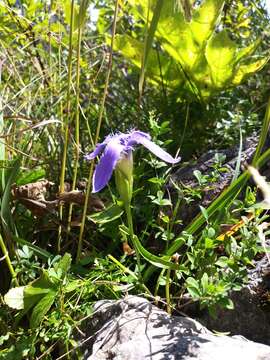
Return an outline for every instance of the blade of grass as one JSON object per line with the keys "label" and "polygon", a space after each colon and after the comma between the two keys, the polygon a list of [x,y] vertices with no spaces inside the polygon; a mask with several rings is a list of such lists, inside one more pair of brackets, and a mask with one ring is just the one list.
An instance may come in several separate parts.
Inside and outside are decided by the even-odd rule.
{"label": "blade of grass", "polygon": [[[9,200],[7,205],[6,201],[7,203],[7,193],[6,189],[7,187],[5,181],[5,170],[3,166],[1,166],[0,171],[1,171],[0,176],[1,174],[1,192],[3,195],[1,201],[1,216],[2,224],[3,228],[6,225],[7,219],[3,216],[7,214],[3,212],[6,211],[8,206],[8,210],[9,208]],[[19,285],[16,276],[9,254],[8,249],[3,238],[1,234],[0,235],[0,247],[12,278],[13,278],[16,285]],[[0,134],[2,135],[4,131],[3,109],[2,108],[2,99],[0,95]],[[0,161],[4,162],[5,160],[5,142],[3,141],[4,142],[0,142]],[[1,83],[1,77],[3,61],[0,64],[0,85]],[[9,189],[9,194],[10,192],[10,187]]]}
{"label": "blade of grass", "polygon": [[[64,144],[62,160],[60,180],[60,187],[59,191],[60,193],[64,192],[64,186],[65,176],[67,157],[67,152],[69,140],[69,127],[71,112],[70,114],[71,106],[71,92],[72,70],[72,60],[73,44],[72,40],[74,24],[75,0],[72,0],[71,5],[70,23],[69,38],[68,62],[68,68],[67,91],[66,105],[67,109],[67,117],[64,126]],[[58,230],[58,234],[57,249],[60,253],[61,245],[61,224]],[[63,206],[64,205],[60,204],[59,211],[60,222],[63,216]]]}
{"label": "blade of grass", "polygon": [[[72,185],[72,191],[74,191],[76,187],[77,178],[79,162],[80,148],[80,72],[81,50],[82,32],[86,17],[86,12],[89,4],[89,0],[83,0],[80,5],[79,16],[79,24],[77,41],[76,56],[76,77],[75,90],[76,94],[75,117],[75,135],[74,154],[75,156],[74,167]],[[70,230],[73,206],[72,202],[69,207],[68,219],[67,228],[67,238]]]}
{"label": "blade of grass", "polygon": [[252,166],[256,166],[256,164],[260,156],[264,145],[266,140],[269,129],[270,123],[270,97],[269,99],[266,108],[266,110],[262,127],[258,144],[255,154],[252,161]]}
{"label": "blade of grass", "polygon": [[49,259],[54,257],[54,255],[38,246],[31,243],[24,239],[14,236],[14,241],[19,244],[21,245],[25,245],[31,250],[40,258],[45,261]]}
{"label": "blade of grass", "polygon": [[[157,0],[157,1],[151,21],[150,26],[148,31],[148,24],[146,24],[146,34],[144,44],[144,51],[142,59],[140,76],[139,81],[139,98],[140,100],[143,92],[143,87],[145,75],[145,71],[147,66],[148,57],[151,50],[155,33],[158,23],[162,9],[164,2],[164,0]],[[150,6],[150,1],[149,4]]]}
{"label": "blade of grass", "polygon": [[233,183],[239,176],[240,172],[240,170],[242,155],[243,140],[241,124],[239,121],[239,144],[238,155],[236,164],[235,168],[234,175],[231,182]]}

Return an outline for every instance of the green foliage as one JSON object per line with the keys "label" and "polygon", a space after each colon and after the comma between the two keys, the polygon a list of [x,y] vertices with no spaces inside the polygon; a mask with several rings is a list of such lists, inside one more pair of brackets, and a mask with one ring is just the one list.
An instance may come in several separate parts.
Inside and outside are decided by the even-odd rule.
{"label": "green foliage", "polygon": [[[206,99],[227,88],[240,84],[246,77],[262,68],[268,60],[268,55],[256,60],[251,57],[261,41],[256,41],[245,48],[239,48],[236,42],[230,39],[226,29],[215,32],[220,23],[222,9],[224,4],[224,0],[206,0],[194,11],[190,21],[186,20],[183,13],[175,9],[174,0],[164,2],[156,29],[156,37],[164,52],[158,50],[158,48],[147,51],[148,57],[147,70],[149,78],[153,83],[164,83],[171,89],[183,93],[187,92],[187,97],[191,95],[201,100]],[[141,54],[143,54],[143,45],[140,39],[126,35],[118,35],[116,39],[116,48],[139,68],[141,64]],[[136,17],[146,23],[148,18],[154,18],[153,11],[153,5],[148,8],[149,1],[142,0],[138,3],[130,0],[131,9]]]}
{"label": "green foliage", "polygon": [[[85,322],[92,314],[92,303],[102,299],[117,299],[127,294],[146,294],[166,299],[168,309],[184,305],[185,301],[197,302],[213,314],[217,306],[232,308],[230,292],[241,288],[246,281],[247,269],[253,266],[255,255],[264,251],[258,229],[268,218],[256,205],[256,189],[247,185],[249,173],[245,172],[234,180],[207,208],[201,206],[199,214],[187,222],[182,211],[190,205],[199,203],[206,188],[210,188],[223,176],[225,159],[218,155],[207,176],[195,170],[193,187],[173,183],[170,174],[177,171],[139,148],[134,154],[134,182],[133,201],[129,208],[133,215],[133,227],[128,227],[123,205],[119,200],[114,181],[99,196],[90,199],[82,241],[81,257],[74,264],[82,218],[85,189],[89,176],[89,165],[82,156],[92,150],[98,121],[103,111],[99,140],[109,133],[134,128],[148,132],[156,143],[173,154],[179,153],[183,161],[193,161],[210,148],[221,149],[237,145],[241,151],[240,133],[244,138],[255,130],[260,136],[253,164],[259,168],[269,161],[270,149],[262,153],[269,126],[269,103],[262,121],[269,92],[268,76],[269,65],[257,72],[267,60],[269,37],[267,33],[269,20],[258,3],[232,0],[229,5],[218,0],[192,3],[190,9],[176,7],[176,1],[120,1],[114,48],[125,54],[122,58],[112,51],[112,64],[105,39],[111,31],[115,2],[102,0],[74,2],[60,1],[50,3],[28,0],[0,4],[1,52],[6,61],[1,66],[0,133],[0,184],[1,246],[0,301],[0,359],[33,359],[41,357],[54,359],[72,350],[75,358],[82,357],[77,339],[77,331],[83,331]],[[31,184],[44,178],[52,183],[43,200],[15,199],[12,194],[13,187]],[[65,195],[80,196],[78,202],[58,209],[60,174],[65,182]],[[221,227],[224,223],[242,225],[233,233],[224,233]],[[100,10],[97,25],[88,16],[94,5]],[[106,92],[104,109],[101,102],[109,67],[112,73]],[[136,74],[129,65],[129,60],[140,69],[139,94]],[[97,211],[95,200],[101,203],[102,211]],[[62,162],[65,143],[66,147],[66,164]],[[247,212],[254,212],[251,220]],[[150,81],[144,83],[144,74]],[[68,195],[69,187],[75,191]]]}
{"label": "green foliage", "polygon": [[65,254],[49,271],[43,270],[40,277],[24,287],[10,289],[8,293],[5,296],[5,300],[6,304],[15,309],[23,309],[23,315],[30,311],[33,308],[30,320],[30,328],[37,328],[42,321],[47,312],[49,311],[55,300],[59,291],[62,286],[71,264],[71,258],[70,254]]}

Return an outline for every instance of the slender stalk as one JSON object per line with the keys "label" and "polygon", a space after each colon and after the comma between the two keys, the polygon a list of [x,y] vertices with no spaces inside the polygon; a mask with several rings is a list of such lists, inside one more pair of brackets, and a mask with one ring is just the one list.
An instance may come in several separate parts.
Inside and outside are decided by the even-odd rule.
{"label": "slender stalk", "polygon": [[[80,26],[78,30],[78,35],[76,55],[77,60],[76,69],[76,82],[75,87],[76,95],[76,99],[75,122],[75,159],[73,176],[72,187],[72,191],[74,191],[76,187],[77,178],[79,161],[80,147],[80,108],[79,104],[80,96],[80,71],[81,45],[82,31],[82,27]],[[68,236],[70,229],[71,220],[72,216],[73,204],[70,204],[68,216],[67,232],[67,236]]]}
{"label": "slender stalk", "polygon": [[136,280],[138,280],[138,278],[136,274],[128,268],[126,267],[111,255],[109,253],[108,258],[112,261],[122,270],[126,273],[130,275]]}
{"label": "slender stalk", "polygon": [[[69,40],[68,68],[67,91],[66,107],[67,111],[67,117],[64,128],[64,144],[62,160],[62,164],[60,180],[60,186],[59,191],[61,194],[64,190],[64,185],[65,175],[67,156],[67,152],[69,140],[69,124],[70,120],[71,98],[71,92],[72,70],[72,53],[73,49],[72,38],[74,23],[74,4],[75,0],[72,0],[71,5],[70,27]],[[59,253],[61,249],[61,224],[60,224],[58,233],[57,249]],[[60,203],[59,214],[60,218],[60,222],[61,223],[63,212],[63,207]]]}
{"label": "slender stalk", "polygon": [[170,294],[170,278],[171,270],[169,269],[167,269],[166,274],[166,283],[165,288],[166,298],[166,302],[167,312],[170,316],[171,315],[171,311]]}
{"label": "slender stalk", "polygon": [[0,235],[0,247],[7,264],[9,271],[12,277],[13,278],[16,285],[19,286],[18,280],[17,280],[15,271],[11,262],[7,248],[5,245],[4,241],[1,234]]}
{"label": "slender stalk", "polygon": [[139,283],[143,290],[149,295],[151,295],[151,293],[150,291],[144,283],[141,271],[141,257],[136,245],[134,241],[134,233],[132,216],[131,209],[131,204],[127,204],[125,207],[126,214],[128,223],[129,232],[133,248],[135,249],[137,263],[138,273],[138,277]]}
{"label": "slender stalk", "polygon": [[[116,29],[117,16],[118,12],[118,0],[115,1],[115,6],[112,31],[111,46],[108,64],[104,90],[103,95],[101,102],[99,115],[96,133],[95,140],[95,145],[97,144],[101,127],[105,105],[108,89],[111,72],[112,67],[113,53],[113,48]],[[94,162],[92,162],[90,166],[88,181],[83,212],[78,243],[76,261],[78,263],[81,257],[83,237],[84,231],[87,212],[92,183],[92,179],[94,166]]]}
{"label": "slender stalk", "polygon": [[133,221],[131,211],[131,206],[129,203],[125,208],[127,219],[130,236],[133,248],[135,249],[136,257],[137,261],[138,273],[138,278],[141,283],[143,283],[143,281],[141,271],[141,259],[139,251],[138,251],[133,239],[134,237]]}

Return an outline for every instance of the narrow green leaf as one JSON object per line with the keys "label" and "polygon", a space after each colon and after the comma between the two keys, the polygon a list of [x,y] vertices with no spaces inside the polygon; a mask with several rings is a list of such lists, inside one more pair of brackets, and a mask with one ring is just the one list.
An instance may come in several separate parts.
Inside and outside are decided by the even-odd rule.
{"label": "narrow green leaf", "polygon": [[134,235],[133,239],[134,243],[134,244],[142,256],[148,261],[155,266],[160,268],[167,269],[180,270],[181,266],[169,261],[170,257],[166,256],[162,257],[157,256],[151,253],[142,246],[137,236]]}
{"label": "narrow green leaf", "polygon": [[[4,133],[4,125],[3,112],[2,97],[0,93],[0,135],[3,135]],[[0,161],[3,162],[5,161],[5,145],[4,138],[1,138],[0,141]],[[5,187],[5,171],[4,169],[0,169],[0,177],[1,190],[2,192]],[[1,59],[0,61],[0,84],[1,86],[2,69],[3,63]]]}
{"label": "narrow green leaf", "polygon": [[269,129],[270,123],[270,97],[269,99],[266,108],[265,114],[259,140],[256,150],[255,154],[252,161],[252,166],[256,167],[258,160],[260,156],[267,137]]}
{"label": "narrow green leaf", "polygon": [[14,236],[13,238],[16,242],[17,243],[21,245],[27,245],[29,249],[33,251],[37,256],[44,260],[48,260],[48,259],[53,257],[53,255],[49,252],[45,250],[40,247],[29,242],[28,241],[18,237]]}
{"label": "narrow green leaf", "polygon": [[204,273],[201,279],[201,284],[203,292],[203,293],[207,293],[208,285],[209,280],[208,277],[207,273]]}
{"label": "narrow green leaf", "polygon": [[84,26],[87,16],[87,10],[89,6],[90,2],[90,0],[82,0],[80,4],[78,19],[78,25],[82,28]]}
{"label": "narrow green leaf", "polygon": [[144,46],[144,50],[142,58],[141,66],[141,70],[139,82],[139,92],[140,96],[142,95],[144,79],[145,75],[145,70],[147,66],[149,54],[152,47],[154,37],[158,23],[163,5],[164,4],[164,0],[157,0],[150,26],[146,33]]}
{"label": "narrow green leaf", "polygon": [[34,182],[35,182],[45,177],[46,173],[44,169],[35,169],[25,173],[25,172],[19,175],[16,181],[16,184],[19,186]]}
{"label": "narrow green leaf", "polygon": [[4,192],[2,197],[0,214],[2,222],[3,227],[8,237],[11,238],[11,233],[16,234],[16,231],[12,215],[11,214],[10,202],[11,192],[11,186],[15,181],[17,175],[18,175],[20,167],[21,158],[18,158],[14,163],[12,168],[6,175]]}
{"label": "narrow green leaf", "polygon": [[231,182],[233,183],[239,176],[240,172],[241,163],[242,155],[242,149],[243,141],[242,132],[241,123],[239,123],[239,146],[237,159],[234,174]]}
{"label": "narrow green leaf", "polygon": [[124,209],[118,205],[117,204],[113,204],[104,210],[91,215],[87,216],[87,218],[97,224],[104,224],[115,220],[121,217],[124,211]]}

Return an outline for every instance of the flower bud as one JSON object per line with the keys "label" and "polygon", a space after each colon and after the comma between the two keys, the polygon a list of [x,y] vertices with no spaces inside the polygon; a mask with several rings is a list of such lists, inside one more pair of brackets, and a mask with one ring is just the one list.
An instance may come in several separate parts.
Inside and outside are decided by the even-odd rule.
{"label": "flower bud", "polygon": [[124,155],[118,162],[115,169],[115,176],[116,186],[118,191],[120,195],[121,200],[124,202],[125,206],[129,205],[131,201],[132,197],[133,187],[133,158],[131,150],[129,153]]}

